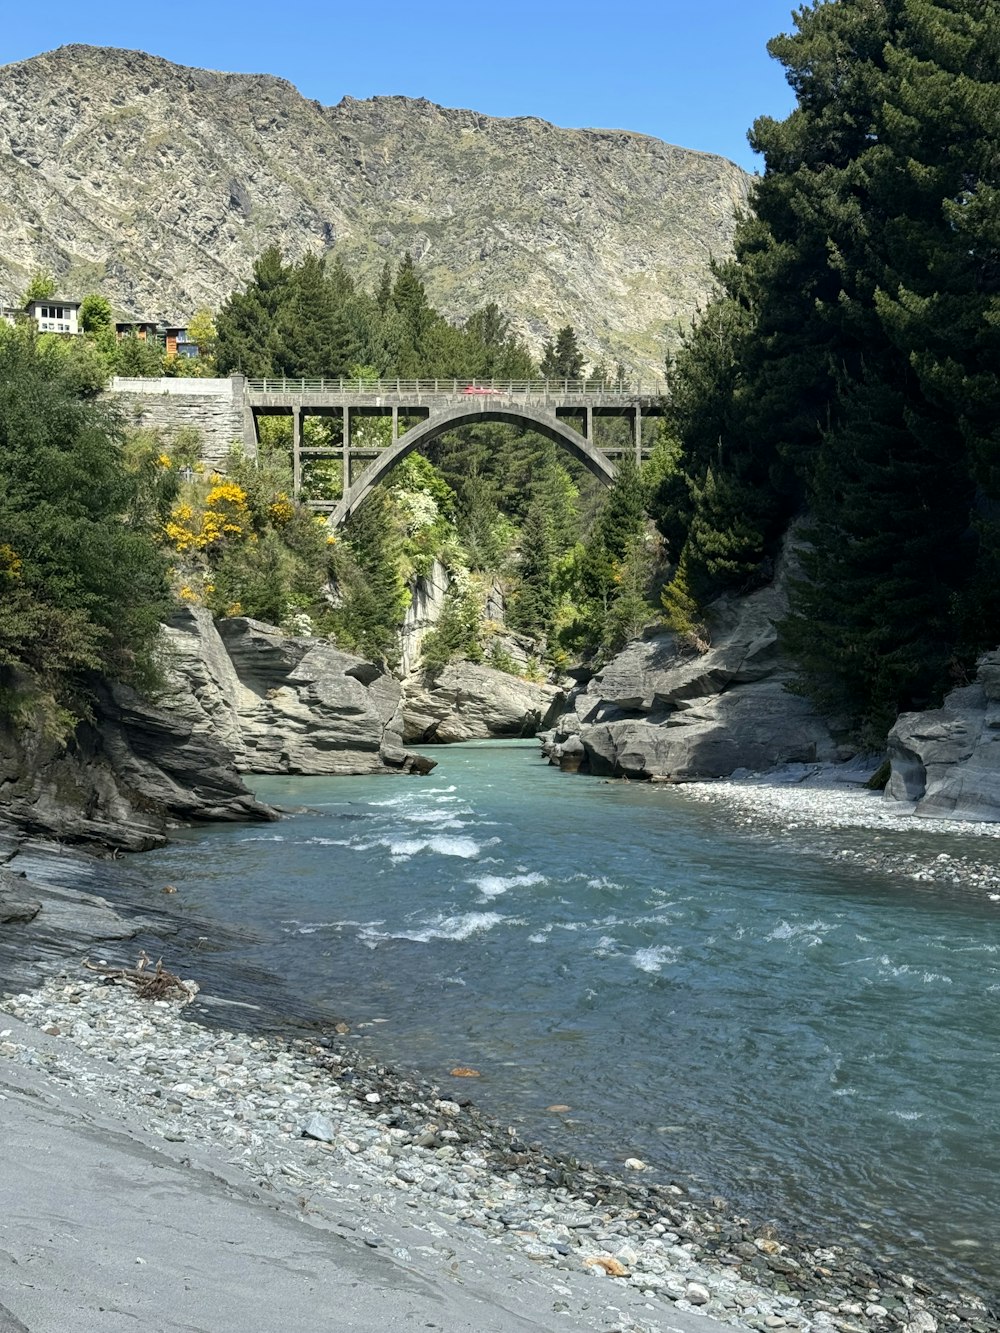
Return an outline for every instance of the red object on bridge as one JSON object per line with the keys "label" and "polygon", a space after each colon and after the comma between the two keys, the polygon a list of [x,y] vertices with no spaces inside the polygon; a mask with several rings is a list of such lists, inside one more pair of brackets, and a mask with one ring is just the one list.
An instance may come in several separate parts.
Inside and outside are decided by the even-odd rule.
{"label": "red object on bridge", "polygon": [[502,392],[500,389],[484,386],[470,385],[461,390],[464,395],[479,395],[500,396]]}

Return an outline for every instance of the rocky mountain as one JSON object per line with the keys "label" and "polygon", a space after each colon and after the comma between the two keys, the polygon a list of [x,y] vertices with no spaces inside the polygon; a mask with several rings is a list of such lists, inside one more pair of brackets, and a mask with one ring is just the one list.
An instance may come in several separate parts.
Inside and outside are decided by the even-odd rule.
{"label": "rocky mountain", "polygon": [[65,296],[100,290],[128,314],[177,320],[204,304],[213,306],[248,277],[254,256],[275,242],[292,258],[333,247],[368,280],[409,249],[418,260],[433,302],[448,315],[459,316],[495,299],[536,347],[562,323],[573,322],[587,353],[646,371],[662,366],[664,350],[710,288],[709,260],[730,250],[734,209],[745,197],[748,177],[727,160],[619,130],[566,130],[533,118],[499,119],[400,97],[345,98],[333,108],[303,98],[289,82],[267,75],[229,74],[182,67],[142,52],[73,45],[1,69],[0,75],[0,297],[15,298],[37,268],[53,271]]}

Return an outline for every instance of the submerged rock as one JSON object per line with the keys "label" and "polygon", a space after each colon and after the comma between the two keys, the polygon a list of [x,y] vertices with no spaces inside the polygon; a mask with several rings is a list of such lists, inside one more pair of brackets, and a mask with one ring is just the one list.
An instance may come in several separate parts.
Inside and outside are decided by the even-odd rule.
{"label": "submerged rock", "polygon": [[892,772],[886,790],[886,800],[913,802],[916,815],[979,821],[1000,821],[1000,649],[982,656],[974,684],[951,691],[941,708],[901,715],[890,732],[887,747]]}

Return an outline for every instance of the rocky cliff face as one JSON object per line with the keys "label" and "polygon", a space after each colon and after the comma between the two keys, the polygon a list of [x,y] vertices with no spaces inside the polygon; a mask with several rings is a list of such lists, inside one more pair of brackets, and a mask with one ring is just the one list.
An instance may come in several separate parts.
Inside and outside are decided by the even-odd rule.
{"label": "rocky cliff face", "polygon": [[92,723],[82,724],[68,742],[51,740],[40,727],[15,733],[0,726],[0,819],[24,831],[100,846],[141,851],[162,842],[169,825],[193,820],[268,819],[277,817],[248,791],[238,773],[352,774],[390,771],[427,772],[434,764],[402,748],[401,685],[375,666],[338,651],[326,641],[290,638],[275,628],[245,618],[223,622],[220,632],[204,609],[183,608],[164,629],[168,686],[155,704],[116,683],[98,689]]}
{"label": "rocky cliff face", "polygon": [[267,774],[341,775],[390,771],[428,771],[434,764],[402,749],[401,683],[378,667],[338,650],[330,641],[287,636],[277,628],[243,617],[213,623],[210,613],[198,607],[178,610],[165,630],[172,687],[166,698],[171,711],[186,719],[195,733],[212,736],[231,753],[240,771]]}
{"label": "rocky cliff face", "polygon": [[827,761],[845,757],[825,724],[805,700],[786,691],[792,671],[778,651],[776,623],[787,611],[784,585],[789,563],[784,559],[774,583],[745,598],[724,597],[707,609],[712,647],[698,654],[669,633],[631,644],[570,699],[570,706],[545,739],[546,752],[566,770],[638,778],[687,779],[726,776],[739,769],[766,770],[785,763]]}
{"label": "rocky cliff face", "polygon": [[1000,821],[1000,649],[981,657],[975,683],[950,692],[940,709],[900,715],[887,740],[892,773],[885,793],[889,800],[914,803],[914,812],[920,816],[980,821]]}
{"label": "rocky cliff face", "polygon": [[292,257],[335,246],[349,264],[370,278],[409,249],[420,263],[433,301],[448,314],[466,314],[484,301],[498,300],[535,344],[562,323],[573,322],[590,357],[604,355],[645,371],[662,366],[665,333],[687,319],[710,285],[708,260],[730,250],[734,207],[745,198],[747,175],[729,161],[621,131],[565,130],[532,118],[499,119],[398,97],[343,101],[331,108],[304,99],[287,81],[265,75],[235,75],[181,67],[143,53],[70,45],[3,69],[0,96],[0,292],[12,298],[39,267],[54,271],[67,297],[100,288],[128,313],[182,319],[203,303],[212,306],[248,277],[253,257],[275,242]]}
{"label": "rocky cliff face", "polygon": [[122,686],[112,686],[101,692],[96,701],[94,724],[82,724],[68,741],[55,741],[40,728],[11,731],[0,727],[0,821],[34,834],[50,835],[65,841],[136,851],[162,844],[167,826],[191,820],[251,820],[277,817],[248,792],[234,767],[232,753],[215,735],[192,724],[182,711],[152,705]]}

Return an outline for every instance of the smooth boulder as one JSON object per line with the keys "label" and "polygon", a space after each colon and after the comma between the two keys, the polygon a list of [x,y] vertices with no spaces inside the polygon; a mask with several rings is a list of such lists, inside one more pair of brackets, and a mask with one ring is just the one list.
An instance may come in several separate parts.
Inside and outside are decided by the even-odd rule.
{"label": "smooth boulder", "polygon": [[475,739],[532,737],[552,722],[566,697],[558,686],[532,682],[486,666],[461,662],[446,666],[440,671],[410,678],[405,684],[402,703],[403,741],[409,743],[448,743]]}

